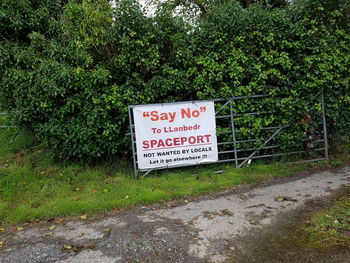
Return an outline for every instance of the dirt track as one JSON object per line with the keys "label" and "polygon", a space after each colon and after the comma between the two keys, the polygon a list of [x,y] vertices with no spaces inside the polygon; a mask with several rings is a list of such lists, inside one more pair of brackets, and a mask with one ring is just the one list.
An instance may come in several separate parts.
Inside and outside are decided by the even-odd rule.
{"label": "dirt track", "polygon": [[218,194],[185,204],[179,205],[174,202],[165,207],[154,210],[150,207],[142,207],[116,215],[90,220],[65,220],[60,224],[56,224],[54,229],[48,229],[55,223],[40,224],[18,232],[8,230],[0,234],[5,243],[4,247],[0,249],[0,262],[18,263],[33,262],[82,263],[90,262],[97,263],[134,262],[288,262],[343,262],[350,262],[350,252],[343,251],[338,255],[331,255],[327,258],[322,255],[310,255],[305,258],[294,251],[291,257],[284,257],[287,251],[272,242],[282,255],[277,255],[266,242],[278,239],[283,233],[281,226],[292,224],[298,213],[309,206],[313,202],[321,202],[333,198],[344,189],[343,185],[350,183],[350,166],[336,172],[324,172],[276,180],[267,185]]}

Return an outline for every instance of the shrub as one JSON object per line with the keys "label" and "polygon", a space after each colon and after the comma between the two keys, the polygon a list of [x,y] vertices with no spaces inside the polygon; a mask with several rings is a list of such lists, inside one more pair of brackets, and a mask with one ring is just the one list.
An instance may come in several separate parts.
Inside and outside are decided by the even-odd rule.
{"label": "shrub", "polygon": [[[139,4],[132,0],[119,0],[112,9],[108,0],[55,1],[52,6],[50,1],[11,1],[1,0],[0,19],[0,100],[21,127],[35,131],[39,139],[61,159],[94,160],[110,155],[123,155],[129,148],[127,106],[133,104],[153,103],[258,94],[269,94],[273,98],[256,106],[247,100],[236,106],[239,111],[251,110],[276,112],[261,118],[247,118],[240,120],[258,134],[263,126],[276,122],[295,125],[308,112],[320,112],[319,97],[320,91],[324,90],[327,104],[327,119],[332,136],[347,134],[349,129],[350,97],[349,75],[350,61],[349,4],[345,0],[327,1],[298,0],[289,7],[271,10],[256,5],[245,9],[235,1],[214,5],[199,19],[198,24],[190,25],[182,18],[173,14],[166,6],[160,6],[154,16],[146,16]],[[303,134],[290,132],[280,143],[287,148],[289,142],[302,140]],[[24,22],[27,16],[32,18]]]}

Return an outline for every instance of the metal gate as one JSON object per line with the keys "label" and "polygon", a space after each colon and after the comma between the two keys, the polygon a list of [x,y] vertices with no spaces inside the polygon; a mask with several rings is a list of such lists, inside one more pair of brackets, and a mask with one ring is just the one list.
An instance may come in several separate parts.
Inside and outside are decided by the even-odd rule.
{"label": "metal gate", "polygon": [[[234,162],[236,168],[241,168],[256,159],[271,158],[287,156],[294,156],[300,162],[310,162],[328,159],[328,149],[324,97],[323,92],[321,92],[319,101],[310,103],[319,105],[319,109],[311,112],[305,111],[300,114],[300,119],[296,118],[296,123],[290,124],[279,122],[278,113],[278,108],[284,105],[283,98],[278,98],[263,94],[243,97],[235,97],[227,99],[214,99],[216,119],[216,132],[218,140],[218,150],[219,158],[218,163],[230,162]],[[138,177],[140,172],[144,172],[143,177],[144,177],[154,170],[166,169],[169,167],[161,167],[153,169],[141,170],[138,168],[135,133],[135,128],[132,111],[134,106],[128,106],[129,113],[130,129],[135,177]],[[305,138],[301,141],[294,141],[286,136],[294,133],[298,134],[303,131]],[[281,146],[280,140],[285,140],[290,144],[285,150]],[[271,110],[267,112],[258,110],[263,105],[268,105]],[[262,123],[266,114],[271,115],[271,120],[266,123]],[[242,103],[249,100],[249,104]],[[253,127],[258,123],[260,127]],[[289,161],[293,157],[287,157]],[[249,109],[244,106],[249,105]]]}
{"label": "metal gate", "polygon": [[[328,159],[328,148],[324,100],[323,93],[321,93],[319,103],[321,109],[317,112],[305,112],[305,116],[308,120],[301,119],[293,125],[282,123],[277,119],[259,129],[259,136],[250,131],[254,129],[240,120],[252,115],[255,120],[259,120],[263,115],[268,114],[272,116],[278,115],[278,112],[271,111],[267,112],[249,111],[235,111],[242,100],[257,100],[257,105],[262,104],[262,100],[268,100],[269,103],[274,100],[274,104],[279,104],[279,98],[275,98],[267,95],[258,95],[247,97],[237,97],[224,100],[214,100],[216,105],[221,104],[216,111],[218,144],[219,150],[219,162],[235,162],[236,168],[240,168],[252,162],[251,160],[267,158],[296,155],[299,158],[303,156],[304,160],[301,162],[308,162]],[[304,132],[302,127],[295,133],[305,132],[304,140],[286,150],[282,148],[278,142],[284,135],[290,133],[289,129],[304,125],[309,126]],[[226,126],[231,125],[229,130],[220,128],[226,124],[219,120],[229,119]],[[220,114],[226,109],[226,114]]]}

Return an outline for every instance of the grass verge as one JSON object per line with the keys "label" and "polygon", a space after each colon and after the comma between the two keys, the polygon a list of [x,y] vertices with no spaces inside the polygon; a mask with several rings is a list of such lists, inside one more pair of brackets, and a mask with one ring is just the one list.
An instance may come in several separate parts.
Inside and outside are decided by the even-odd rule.
{"label": "grass verge", "polygon": [[323,250],[332,248],[338,246],[343,247],[350,248],[350,195],[347,196],[338,201],[332,206],[325,210],[320,211],[312,215],[310,219],[308,220],[307,225],[303,230],[305,235],[303,241],[307,246]]}
{"label": "grass verge", "polygon": [[[212,165],[172,170],[163,173],[159,172],[152,176],[139,180],[134,180],[131,162],[127,161],[116,160],[108,164],[91,167],[77,164],[61,164],[54,162],[49,153],[33,146],[35,141],[32,135],[12,130],[0,129],[0,225],[4,226],[47,218],[106,212],[116,208],[126,208],[141,204],[149,204],[157,202],[162,202],[177,198],[187,198],[201,194],[213,192],[229,188],[247,182],[254,182],[274,177],[288,176],[307,169],[308,165],[304,164],[296,165],[271,164],[267,165],[256,164],[248,168],[240,169],[235,169],[232,164],[220,165]],[[218,170],[224,170],[221,174],[213,173]]]}

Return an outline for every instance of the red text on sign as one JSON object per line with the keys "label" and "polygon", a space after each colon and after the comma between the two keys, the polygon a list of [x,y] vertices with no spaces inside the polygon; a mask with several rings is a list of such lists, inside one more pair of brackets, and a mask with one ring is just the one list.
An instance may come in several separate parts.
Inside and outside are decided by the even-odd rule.
{"label": "red text on sign", "polygon": [[[151,121],[169,121],[170,123],[174,122],[175,119],[177,115],[177,112],[164,112],[160,113],[157,111],[149,111],[151,112],[146,111],[148,112],[143,112],[143,117],[146,118],[150,118]],[[199,110],[193,110],[190,108],[185,108],[187,109],[182,108],[180,111],[180,116],[182,119],[189,118],[197,118],[202,114],[200,113],[206,112],[206,107],[200,107]]]}
{"label": "red text on sign", "polygon": [[186,137],[179,137],[163,139],[153,140],[147,140],[143,141],[143,149],[146,150],[150,150],[163,149],[175,147],[185,147],[189,146],[202,145],[210,143],[210,137],[213,135],[209,134],[205,134],[207,135],[201,135]]}

